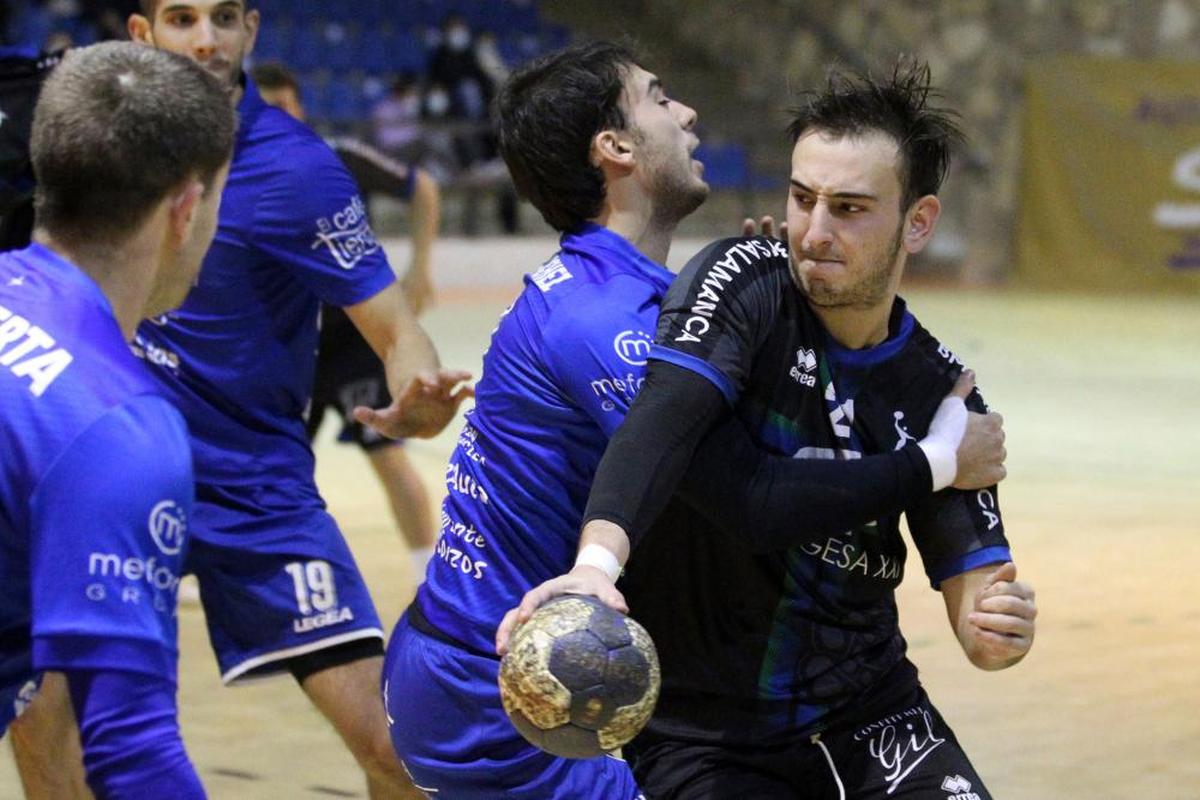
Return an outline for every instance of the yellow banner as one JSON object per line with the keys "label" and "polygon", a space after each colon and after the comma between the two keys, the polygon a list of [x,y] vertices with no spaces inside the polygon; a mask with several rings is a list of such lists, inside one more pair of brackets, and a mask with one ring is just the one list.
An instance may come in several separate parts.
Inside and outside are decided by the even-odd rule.
{"label": "yellow banner", "polygon": [[1068,58],[1037,63],[1029,71],[1024,131],[1018,242],[1019,274],[1023,280],[1046,288],[1181,292],[1200,295],[1200,64]]}

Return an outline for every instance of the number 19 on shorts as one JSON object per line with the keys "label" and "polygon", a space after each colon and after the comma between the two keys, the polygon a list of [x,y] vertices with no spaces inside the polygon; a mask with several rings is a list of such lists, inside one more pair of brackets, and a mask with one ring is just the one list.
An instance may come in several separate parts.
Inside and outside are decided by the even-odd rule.
{"label": "number 19 on shorts", "polygon": [[298,609],[303,616],[327,611],[337,606],[337,597],[333,573],[329,563],[323,560],[313,560],[305,562],[294,562],[286,564],[285,569],[292,577]]}

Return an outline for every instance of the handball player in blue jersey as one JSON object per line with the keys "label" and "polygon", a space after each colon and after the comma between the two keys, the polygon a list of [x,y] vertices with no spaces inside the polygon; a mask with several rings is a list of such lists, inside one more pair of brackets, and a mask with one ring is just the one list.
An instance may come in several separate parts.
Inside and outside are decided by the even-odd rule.
{"label": "handball player in blue jersey", "polygon": [[[393,516],[412,557],[415,575],[422,576],[431,554],[435,534],[429,492],[400,440],[391,439],[352,418],[354,407],[388,405],[390,398],[384,366],[341,308],[327,305],[322,308],[316,374],[307,425],[310,440],[317,435],[327,410],[332,409],[343,419],[338,441],[355,443],[363,450],[387,495]],[[440,189],[428,171],[395,160],[358,139],[340,136],[326,140],[350,172],[368,204],[370,196],[383,193],[410,206],[411,256],[408,269],[400,279],[414,312],[419,316],[434,301],[430,268],[431,254],[440,221]],[[285,67],[276,63],[260,63],[250,72],[264,100],[304,122],[306,117],[296,77]]]}
{"label": "handball player in blue jersey", "polygon": [[[627,800],[641,795],[627,764],[615,758],[570,760],[554,757],[525,742],[503,713],[497,683],[496,630],[503,616],[529,588],[565,571],[574,562],[587,492],[604,449],[640,386],[659,305],[674,276],[663,267],[676,225],[706,199],[701,165],[693,159],[696,113],[667,94],[658,78],[638,65],[633,55],[621,47],[600,43],[566,49],[515,73],[499,94],[500,147],[518,188],[562,234],[561,249],[526,278],[524,291],[500,322],[487,353],[476,399],[448,465],[440,537],[424,583],[392,636],[385,668],[385,695],[395,747],[417,784],[436,796],[483,800],[498,797]],[[919,444],[861,463],[820,465],[782,459],[769,463],[735,424],[713,434],[688,485],[692,500],[729,526],[763,505],[806,510],[813,530],[838,530],[933,491],[929,459]],[[728,486],[723,476],[734,461],[763,477],[762,485]],[[944,452],[953,479],[958,438]],[[794,523],[770,528],[771,535],[789,537]]]}
{"label": "handball player in blue jersey", "polygon": [[[185,59],[126,43],[108,43],[70,52],[45,83],[34,116],[30,149],[37,182],[34,242],[24,249],[0,254],[0,591],[0,735],[35,697],[44,671],[62,672],[80,726],[88,785],[99,798],[204,797],[203,789],[184,749],[176,716],[176,595],[194,524],[192,465],[185,421],[128,348],[139,320],[178,307],[193,282],[215,229],[237,126],[225,86]],[[163,97],[180,93],[168,106]]]}
{"label": "handball player in blue jersey", "polygon": [[[261,19],[243,0],[145,0],[127,23],[132,40],[191,58],[227,85],[240,122],[217,231],[191,295],[179,310],[141,324],[134,343],[157,383],[187,420],[194,457],[196,499],[186,571],[197,575],[211,640],[224,682],[289,672],[336,729],[365,772],[372,797],[417,796],[391,748],[379,693],[384,632],[352,555],[317,490],[303,416],[313,384],[320,302],[341,306],[385,364],[393,403],[384,409],[356,408],[355,417],[390,436],[431,436],[446,426],[468,391],[455,388],[467,375],[439,369],[436,353],[413,315],[368,221],[357,187],[330,148],[305,125],[264,102],[241,66],[252,50]],[[161,102],[178,100],[176,92],[166,92]]]}
{"label": "handball player in blue jersey", "polygon": [[[664,300],[643,390],[600,463],[588,503],[580,553],[596,548],[618,563],[633,549],[620,594],[609,577],[585,565],[530,592],[505,625],[521,620],[549,596],[566,591],[597,594],[620,608],[627,601],[657,643],[664,683],[653,720],[627,750],[643,789],[662,800],[960,798],[991,797],[951,730],[922,688],[900,632],[894,590],[903,577],[906,548],[898,528],[902,510],[929,580],[943,595],[951,627],[972,665],[993,671],[1017,664],[1032,647],[1037,609],[1032,587],[1018,580],[993,486],[948,488],[834,533],[782,546],[744,525],[739,537],[669,501],[685,477],[690,456],[710,426],[731,415],[747,426],[761,447],[802,460],[862,460],[909,446],[935,416],[942,395],[965,372],[960,360],[920,325],[897,293],[906,260],[931,240],[941,208],[937,193],[959,134],[951,114],[933,105],[927,66],[901,63],[888,81],[834,73],[825,89],[808,94],[790,126],[794,144],[787,213],[789,252],[762,238],[719,240],[691,259]],[[983,400],[972,393],[968,405],[982,411]]]}

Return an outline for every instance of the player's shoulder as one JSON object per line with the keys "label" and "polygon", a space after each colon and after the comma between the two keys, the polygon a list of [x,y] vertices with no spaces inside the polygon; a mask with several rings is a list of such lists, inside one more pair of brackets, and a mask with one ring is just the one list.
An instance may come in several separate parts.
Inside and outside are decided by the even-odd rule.
{"label": "player's shoulder", "polygon": [[930,373],[952,378],[956,378],[966,366],[962,359],[923,325],[915,315],[907,311],[911,324],[911,332],[903,352],[910,363],[909,368],[921,369]]}
{"label": "player's shoulder", "polygon": [[[932,333],[913,315],[906,310],[904,324],[909,331],[904,345],[896,356],[885,362],[893,379],[889,382],[900,399],[918,405],[928,405],[933,409],[949,390],[967,365],[951,348]],[[973,410],[985,410],[986,406],[978,390],[967,403]]]}
{"label": "player's shoulder", "polygon": [[786,243],[777,239],[761,236],[746,237],[740,236],[722,238],[709,243],[691,257],[680,273],[679,281],[687,283],[713,278],[726,282],[740,279],[752,279],[765,275],[788,275],[788,252]]}
{"label": "player's shoulder", "polygon": [[610,319],[627,318],[633,309],[648,308],[653,319],[671,275],[664,268],[661,275],[645,273],[628,265],[608,263],[594,258],[583,258],[566,251],[560,251],[525,278],[526,285],[521,297],[558,336],[573,331],[588,331]]}
{"label": "player's shoulder", "polygon": [[267,106],[257,112],[243,136],[242,144],[235,158],[234,170],[254,173],[257,180],[293,181],[311,181],[319,177],[320,171],[329,170],[344,172],[344,166],[329,144],[307,125],[275,107]]}

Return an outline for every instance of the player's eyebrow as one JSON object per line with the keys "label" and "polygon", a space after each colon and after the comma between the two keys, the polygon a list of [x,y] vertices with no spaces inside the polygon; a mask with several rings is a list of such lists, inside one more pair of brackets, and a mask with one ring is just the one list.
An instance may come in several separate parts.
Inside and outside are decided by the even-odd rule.
{"label": "player's eyebrow", "polygon": [[[875,195],[863,192],[836,192],[826,196],[842,199],[852,199],[878,201],[879,197]],[[815,195],[820,193],[812,189],[800,181],[794,178],[790,178],[790,184],[795,188],[807,193]]]}
{"label": "player's eyebrow", "polygon": [[663,90],[663,82],[657,77],[652,77],[647,86],[646,93],[648,95],[652,93],[656,90]]}
{"label": "player's eyebrow", "polygon": [[[163,6],[162,13],[166,13],[179,10],[194,10],[194,4],[186,2],[178,2]],[[227,7],[244,8],[245,4],[244,0],[224,0],[224,2],[218,3],[213,10]]]}

